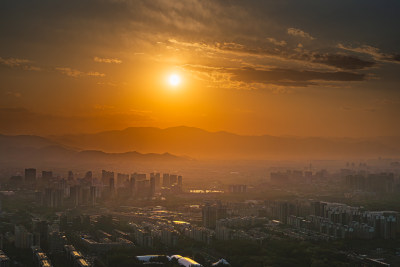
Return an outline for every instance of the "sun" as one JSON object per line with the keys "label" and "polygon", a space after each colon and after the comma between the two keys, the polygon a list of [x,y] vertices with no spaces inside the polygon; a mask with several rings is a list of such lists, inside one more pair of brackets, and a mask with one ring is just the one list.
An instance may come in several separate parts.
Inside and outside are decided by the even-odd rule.
{"label": "sun", "polygon": [[181,77],[179,75],[175,74],[171,74],[168,78],[168,82],[169,84],[170,85],[174,87],[178,86],[181,82]]}

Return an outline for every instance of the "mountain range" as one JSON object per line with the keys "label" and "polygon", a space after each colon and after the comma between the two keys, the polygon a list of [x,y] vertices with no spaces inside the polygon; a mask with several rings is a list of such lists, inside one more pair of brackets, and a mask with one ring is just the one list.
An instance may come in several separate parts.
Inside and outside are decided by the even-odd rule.
{"label": "mountain range", "polygon": [[138,163],[142,163],[154,161],[161,162],[176,162],[188,160],[188,158],[180,157],[167,153],[158,154],[156,153],[140,153],[135,151],[131,151],[119,153],[110,153],[99,150],[87,150],[74,148],[43,137],[27,135],[10,136],[4,135],[0,135],[0,165],[9,166],[14,166],[22,162],[25,166],[48,165],[104,165]]}
{"label": "mountain range", "polygon": [[133,127],[122,130],[108,131],[92,134],[49,136],[49,140],[71,147],[100,150],[110,152],[138,151],[142,153],[169,153],[197,158],[244,159],[289,159],[320,158],[327,159],[346,158],[387,157],[400,156],[400,138],[393,137],[392,139],[384,138],[365,139],[345,138],[299,137],[281,137],[266,135],[255,136],[239,135],[227,132],[211,132],[192,127],[180,126],[163,129],[151,127]]}
{"label": "mountain range", "polygon": [[163,129],[151,127],[133,127],[122,130],[107,131],[91,134],[60,135],[43,137],[28,135],[11,136],[7,135],[0,135],[0,161],[3,163],[20,161],[33,163],[41,161],[51,162],[108,163],[155,161],[183,161],[191,159],[327,159],[367,158],[380,156],[385,157],[396,157],[400,155],[399,137],[370,139],[303,137],[281,137],[265,135],[257,136],[239,135],[227,132],[211,132],[192,127],[181,126]]}

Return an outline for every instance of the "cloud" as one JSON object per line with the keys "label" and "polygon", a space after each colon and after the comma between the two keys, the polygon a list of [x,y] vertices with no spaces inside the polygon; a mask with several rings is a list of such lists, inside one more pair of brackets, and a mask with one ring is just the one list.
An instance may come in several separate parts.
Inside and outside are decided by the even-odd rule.
{"label": "cloud", "polygon": [[372,61],[364,60],[354,56],[349,55],[337,54],[327,53],[323,54],[317,53],[312,53],[310,56],[310,61],[313,62],[320,63],[339,68],[348,70],[352,70],[363,69],[371,67],[375,65],[376,63]]}
{"label": "cloud", "polygon": [[365,75],[351,72],[342,72],[338,71],[334,72],[304,71],[289,69],[281,69],[261,70],[250,68],[231,70],[229,71],[233,74],[234,79],[243,81],[248,82],[260,82],[264,83],[285,82],[298,82],[321,81],[361,81],[365,79]]}
{"label": "cloud", "polygon": [[105,77],[105,74],[103,73],[96,72],[90,71],[92,72],[87,72],[86,75],[88,76],[101,77]]}
{"label": "cloud", "polygon": [[22,59],[10,57],[11,58],[4,58],[0,57],[0,64],[2,64],[12,68],[21,68],[25,70],[38,71],[42,70],[40,69],[42,68],[32,65],[33,62],[27,59]]}
{"label": "cloud", "polygon": [[274,85],[284,87],[305,87],[318,85],[322,82],[345,82],[362,81],[366,79],[366,75],[352,72],[338,71],[332,71],[328,72],[324,71],[300,70],[292,69],[282,69],[274,68],[270,69],[240,68],[229,68],[215,67],[196,65],[184,65],[183,67],[203,79],[207,79],[212,82],[220,83],[224,87],[228,87],[240,89],[257,89],[261,83],[262,84]]}
{"label": "cloud", "polygon": [[400,64],[400,54],[390,54],[381,52],[380,49],[372,46],[366,45],[364,45],[357,47],[346,46],[340,43],[337,46],[338,48],[349,51],[362,54],[365,54],[370,56],[377,61],[382,62],[393,63]]}
{"label": "cloud", "polygon": [[[248,56],[255,57],[261,59],[272,59],[277,60],[287,66],[289,64],[296,64],[302,68],[315,68],[322,69],[324,64],[327,70],[337,69],[346,70],[359,70],[369,68],[376,65],[375,61],[366,60],[356,56],[339,53],[330,52],[324,53],[308,51],[298,47],[294,49],[281,46],[279,48],[271,49],[265,48],[261,46],[251,46],[239,43],[229,42],[209,44],[205,43],[194,43],[178,41],[174,39],[168,41],[173,45],[177,45],[183,48],[195,49],[204,52],[204,54],[208,52],[217,53],[222,53],[237,57],[241,57],[243,62],[250,62]],[[285,41],[278,41],[274,40],[280,44]],[[278,67],[276,62],[274,67]]]}
{"label": "cloud", "polygon": [[64,74],[71,77],[78,77],[83,75],[83,72],[82,72],[78,70],[73,69],[66,67],[57,67],[56,70],[57,70],[63,74]]}
{"label": "cloud", "polygon": [[68,67],[56,67],[55,69],[61,73],[68,76],[73,77],[89,76],[98,77],[105,77],[105,74],[93,71],[88,72],[84,72],[74,69],[72,69]]}
{"label": "cloud", "polygon": [[31,61],[26,59],[10,58],[5,59],[5,58],[0,57],[0,63],[1,63],[8,66],[13,67],[18,67],[25,64],[30,63],[31,63]]}
{"label": "cloud", "polygon": [[96,56],[95,58],[94,56],[94,60],[95,62],[106,63],[110,63],[121,64],[122,62],[122,60],[115,58],[101,58]]}
{"label": "cloud", "polygon": [[311,34],[305,32],[302,30],[294,28],[288,28],[287,31],[288,34],[294,36],[308,39],[310,40],[314,40],[315,38],[310,35]]}
{"label": "cloud", "polygon": [[271,38],[266,38],[267,41],[277,46],[286,46],[287,44],[287,42],[283,40],[281,41],[279,41],[274,38],[273,38],[269,37]]}

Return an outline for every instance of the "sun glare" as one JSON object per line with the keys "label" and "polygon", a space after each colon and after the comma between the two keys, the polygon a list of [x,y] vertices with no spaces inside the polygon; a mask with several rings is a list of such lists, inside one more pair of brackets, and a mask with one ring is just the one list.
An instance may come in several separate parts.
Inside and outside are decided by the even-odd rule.
{"label": "sun glare", "polygon": [[171,86],[175,86],[174,87],[179,85],[181,82],[181,78],[180,76],[176,74],[173,74],[169,76],[168,78],[168,82]]}

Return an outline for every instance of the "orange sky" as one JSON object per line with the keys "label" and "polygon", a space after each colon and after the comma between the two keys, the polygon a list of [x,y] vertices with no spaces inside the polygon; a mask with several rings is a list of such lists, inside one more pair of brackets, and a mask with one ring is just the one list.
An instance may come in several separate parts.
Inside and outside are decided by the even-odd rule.
{"label": "orange sky", "polygon": [[[92,132],[138,126],[170,127],[180,125],[194,126],[212,131],[222,130],[243,134],[258,134],[310,136],[347,136],[352,137],[400,135],[400,126],[398,122],[400,98],[399,86],[400,60],[398,55],[400,43],[396,28],[400,21],[395,10],[400,11],[398,2],[388,1],[387,6],[367,1],[363,12],[351,3],[334,3],[325,6],[315,1],[302,5],[294,1],[247,3],[240,1],[100,1],[92,5],[75,1],[66,1],[57,6],[51,2],[18,4],[13,1],[5,1],[0,13],[0,132],[8,134],[54,134]],[[174,89],[167,82],[167,76],[173,73],[181,75],[182,83]],[[329,14],[330,9],[348,9],[340,18]]]}

